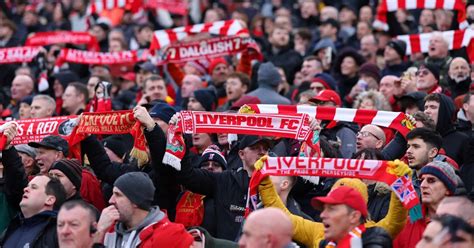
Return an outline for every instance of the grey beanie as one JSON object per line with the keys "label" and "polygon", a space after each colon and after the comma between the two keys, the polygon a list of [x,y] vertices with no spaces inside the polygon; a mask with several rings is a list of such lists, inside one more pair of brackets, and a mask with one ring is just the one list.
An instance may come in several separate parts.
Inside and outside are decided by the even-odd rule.
{"label": "grey beanie", "polygon": [[276,67],[270,62],[265,63],[261,64],[258,70],[258,85],[265,85],[270,86],[274,88],[276,88],[282,80],[280,75]]}
{"label": "grey beanie", "polygon": [[114,186],[118,188],[131,202],[137,205],[140,209],[147,210],[151,209],[153,199],[154,199],[155,188],[151,179],[146,173],[142,172],[130,172],[123,175],[116,179]]}

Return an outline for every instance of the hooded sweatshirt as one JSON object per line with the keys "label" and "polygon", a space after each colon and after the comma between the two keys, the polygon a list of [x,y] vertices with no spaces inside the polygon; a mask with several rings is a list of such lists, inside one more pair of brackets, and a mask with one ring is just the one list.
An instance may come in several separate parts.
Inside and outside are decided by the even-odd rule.
{"label": "hooded sweatshirt", "polygon": [[162,220],[166,215],[160,210],[158,206],[151,208],[149,213],[141,223],[136,227],[132,229],[127,229],[123,223],[119,222],[115,225],[115,233],[112,235],[106,235],[105,241],[104,243],[105,247],[137,247],[141,241],[139,237],[140,232],[147,227]]}
{"label": "hooded sweatshirt", "polygon": [[440,98],[440,104],[438,112],[438,119],[436,127],[436,131],[440,133],[443,138],[443,142],[442,147],[445,151],[447,156],[453,159],[459,164],[463,164],[464,149],[463,147],[464,143],[468,141],[468,136],[461,132],[457,131],[454,127],[455,124],[453,120],[455,115],[455,106],[453,100],[449,97],[443,94],[438,94]]}

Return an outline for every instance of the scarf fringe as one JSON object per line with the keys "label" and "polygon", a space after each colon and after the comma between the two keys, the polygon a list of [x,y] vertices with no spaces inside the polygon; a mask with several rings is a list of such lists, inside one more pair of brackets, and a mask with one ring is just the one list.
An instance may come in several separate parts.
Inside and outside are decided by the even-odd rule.
{"label": "scarf fringe", "polygon": [[138,167],[140,168],[145,164],[149,162],[149,158],[147,152],[133,147],[130,153],[131,157],[136,158],[138,162]]}

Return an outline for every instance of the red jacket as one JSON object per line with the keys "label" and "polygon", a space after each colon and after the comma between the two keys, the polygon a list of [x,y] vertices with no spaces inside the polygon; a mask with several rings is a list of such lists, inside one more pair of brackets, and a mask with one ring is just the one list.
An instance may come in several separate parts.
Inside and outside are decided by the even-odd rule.
{"label": "red jacket", "polygon": [[423,232],[430,221],[430,218],[425,215],[425,211],[421,211],[423,212],[423,218],[411,224],[410,218],[408,218],[404,228],[398,235],[396,239],[393,242],[393,248],[411,248],[415,247],[417,243],[421,240]]}

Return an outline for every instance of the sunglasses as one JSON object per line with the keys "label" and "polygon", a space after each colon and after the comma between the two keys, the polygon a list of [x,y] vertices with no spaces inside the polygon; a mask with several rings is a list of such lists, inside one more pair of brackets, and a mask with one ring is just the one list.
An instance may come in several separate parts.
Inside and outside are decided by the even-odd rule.
{"label": "sunglasses", "polygon": [[422,70],[418,70],[415,74],[415,76],[427,76],[430,72],[429,70],[425,69],[420,69]]}

